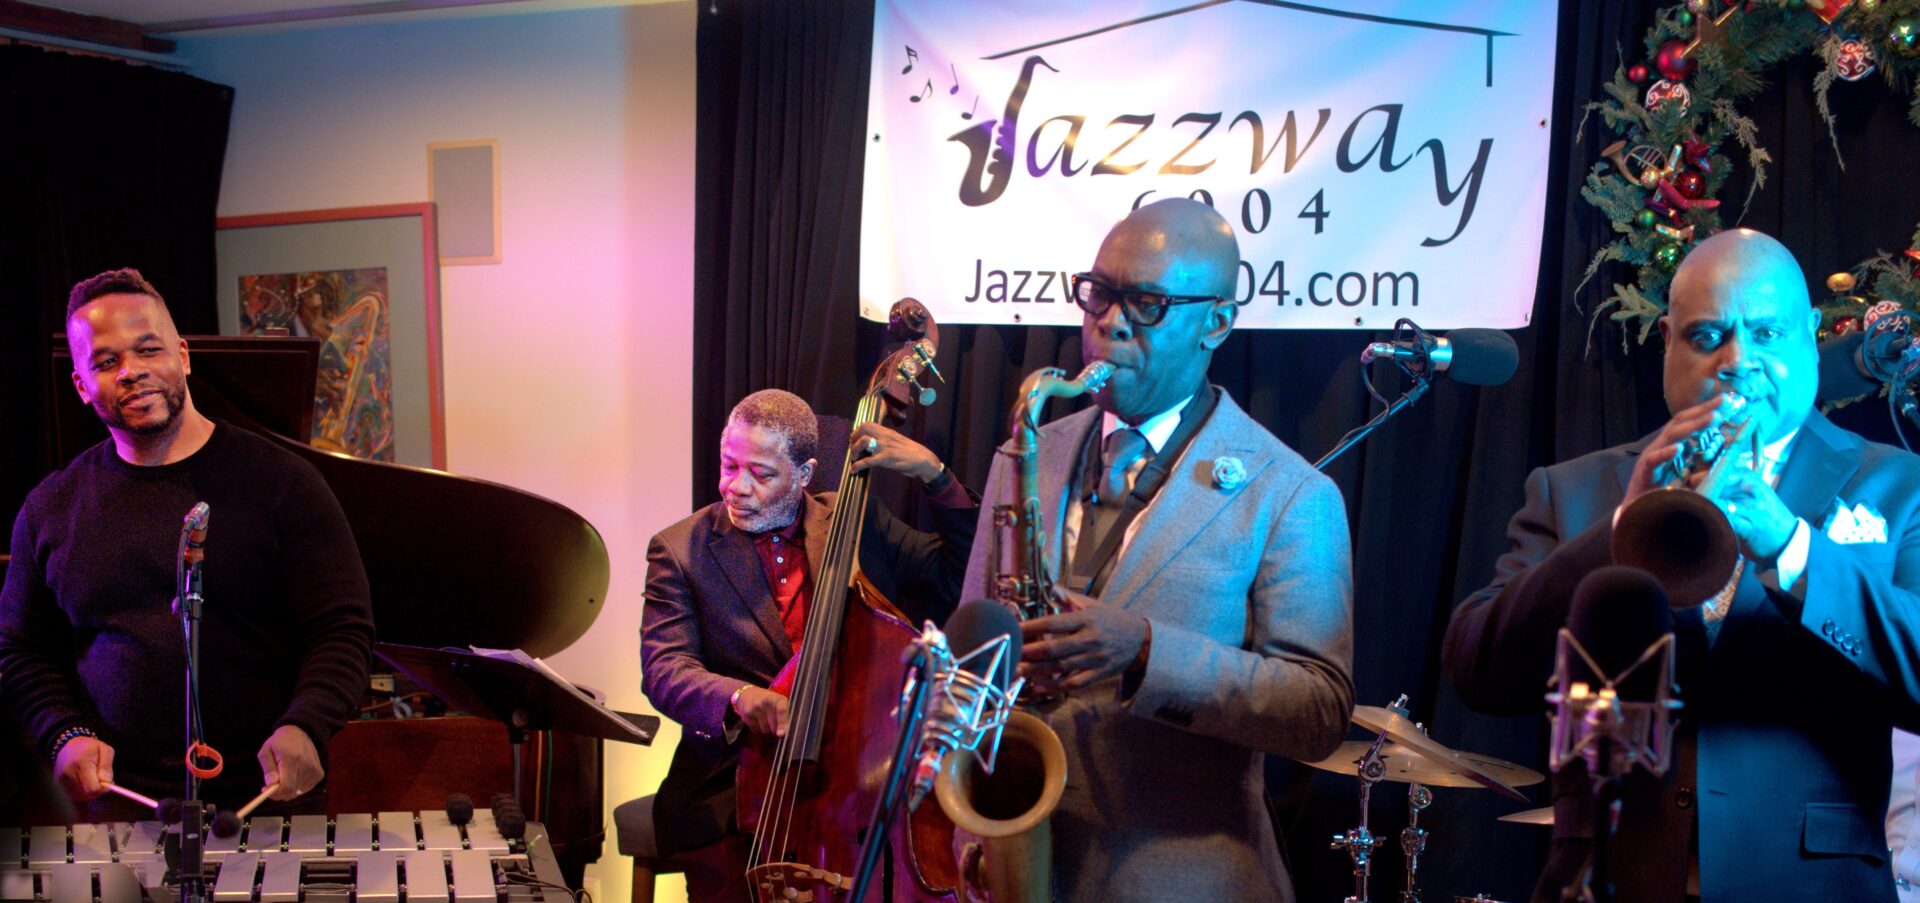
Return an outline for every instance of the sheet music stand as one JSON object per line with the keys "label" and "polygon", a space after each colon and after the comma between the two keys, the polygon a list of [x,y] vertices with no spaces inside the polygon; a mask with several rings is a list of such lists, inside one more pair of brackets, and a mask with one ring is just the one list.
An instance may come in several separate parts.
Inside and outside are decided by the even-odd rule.
{"label": "sheet music stand", "polygon": [[580,698],[542,672],[520,663],[454,649],[439,649],[375,642],[373,652],[403,674],[460,710],[505,724],[511,744],[516,798],[520,796],[522,747],[529,732],[550,730],[650,746],[661,722],[659,716],[620,714],[597,702]]}

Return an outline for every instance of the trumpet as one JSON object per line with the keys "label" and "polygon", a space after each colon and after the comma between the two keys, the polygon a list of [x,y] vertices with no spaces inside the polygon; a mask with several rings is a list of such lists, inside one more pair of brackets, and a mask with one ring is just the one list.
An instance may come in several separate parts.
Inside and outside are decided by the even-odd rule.
{"label": "trumpet", "polygon": [[1725,395],[1732,412],[1715,426],[1693,434],[1682,442],[1675,457],[1655,471],[1652,478],[1663,490],[1643,494],[1623,509],[1610,537],[1613,563],[1639,568],[1652,574],[1664,587],[1674,608],[1690,608],[1715,598],[1736,577],[1740,559],[1739,542],[1725,514],[1713,500],[1732,467],[1753,467],[1758,458],[1758,436],[1748,399],[1730,391]]}

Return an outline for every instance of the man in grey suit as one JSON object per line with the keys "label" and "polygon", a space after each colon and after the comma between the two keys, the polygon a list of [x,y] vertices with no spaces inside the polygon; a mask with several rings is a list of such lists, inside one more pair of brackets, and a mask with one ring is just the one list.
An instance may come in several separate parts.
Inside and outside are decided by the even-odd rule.
{"label": "man in grey suit", "polygon": [[[1610,850],[1617,899],[1661,903],[1824,899],[1892,902],[1894,893],[1880,821],[1888,806],[1890,725],[1920,727],[1920,458],[1848,433],[1814,410],[1818,374],[1817,323],[1804,275],[1787,248],[1764,234],[1738,228],[1709,237],[1690,252],[1675,275],[1661,331],[1665,340],[1664,394],[1673,419],[1648,438],[1533,471],[1526,481],[1526,504],[1509,522],[1510,551],[1497,562],[1495,580],[1458,606],[1447,633],[1443,659],[1449,678],[1469,706],[1493,713],[1538,715],[1559,628],[1566,624],[1575,588],[1586,575],[1609,564],[1616,511],[1656,486],[1654,473],[1690,435],[1716,428],[1730,413],[1722,394],[1738,392],[1762,447],[1752,466],[1735,466],[1712,498],[1728,514],[1743,562],[1715,599],[1673,599],[1677,679],[1683,704],[1670,770],[1660,779],[1636,770],[1623,781],[1623,802]],[[1594,822],[1586,767],[1576,762],[1555,775],[1555,844],[1533,900],[1552,901],[1585,870]]]}
{"label": "man in grey suit", "polygon": [[[1206,381],[1207,365],[1234,325],[1238,248],[1230,226],[1208,206],[1180,198],[1141,207],[1115,226],[1103,241],[1091,272],[1075,277],[1073,292],[1083,311],[1083,355],[1117,367],[1094,407],[1039,430],[1041,529],[1056,540],[1050,552],[1066,612],[1025,622],[1021,670],[1041,693],[1056,695],[1042,710],[1068,752],[1068,785],[1052,821],[1056,896],[1064,901],[1292,900],[1292,890],[1265,803],[1263,753],[1314,761],[1330,754],[1344,736],[1353,701],[1349,538],[1342,499],[1334,486]],[[996,565],[977,541],[961,598],[983,597]],[[1012,487],[1014,463],[1002,456],[993,465],[985,498],[1004,504]],[[983,506],[980,530],[992,530],[991,506]]]}

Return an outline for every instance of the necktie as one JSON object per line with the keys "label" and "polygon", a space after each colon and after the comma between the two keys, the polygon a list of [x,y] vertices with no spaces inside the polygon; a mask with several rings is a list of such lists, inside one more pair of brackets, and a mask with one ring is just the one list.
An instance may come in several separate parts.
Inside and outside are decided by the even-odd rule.
{"label": "necktie", "polygon": [[1129,488],[1128,473],[1147,450],[1147,440],[1138,430],[1129,427],[1116,430],[1105,438],[1103,448],[1103,470],[1097,490],[1099,505],[1116,511],[1122,506]]}

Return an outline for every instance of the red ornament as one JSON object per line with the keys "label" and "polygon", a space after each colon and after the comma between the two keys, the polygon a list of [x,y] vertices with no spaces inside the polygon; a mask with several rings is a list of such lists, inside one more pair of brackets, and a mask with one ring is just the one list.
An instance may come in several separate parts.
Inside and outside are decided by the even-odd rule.
{"label": "red ornament", "polygon": [[1638,84],[1643,84],[1647,82],[1650,77],[1650,72],[1644,64],[1635,63],[1626,70],[1626,76],[1631,83]]}
{"label": "red ornament", "polygon": [[1670,103],[1678,103],[1680,112],[1684,114],[1691,102],[1690,90],[1682,83],[1663,79],[1656,82],[1648,88],[1645,97],[1645,104],[1650,111],[1657,111]]}
{"label": "red ornament", "polygon": [[1853,0],[1806,0],[1807,7],[1826,23],[1831,24],[1847,6],[1851,4]]}
{"label": "red ornament", "polygon": [[1706,188],[1703,177],[1697,172],[1691,171],[1685,171],[1676,175],[1673,180],[1673,185],[1681,194],[1689,199],[1699,199],[1705,194]]}
{"label": "red ornament", "polygon": [[1832,62],[1832,69],[1837,76],[1847,81],[1857,81],[1872,73],[1875,68],[1875,61],[1870,45],[1858,40],[1848,40],[1842,42],[1838,47]]}
{"label": "red ornament", "polygon": [[1860,320],[1855,317],[1843,317],[1834,321],[1830,328],[1831,334],[1836,337],[1846,335],[1860,328]]}
{"label": "red ornament", "polygon": [[1675,82],[1683,82],[1693,73],[1696,62],[1687,55],[1688,47],[1686,41],[1675,38],[1662,43],[1659,48],[1655,60],[1655,67],[1665,79]]}
{"label": "red ornament", "polygon": [[1710,159],[1711,147],[1690,134],[1682,142],[1683,154],[1687,163],[1704,173],[1711,171]]}

